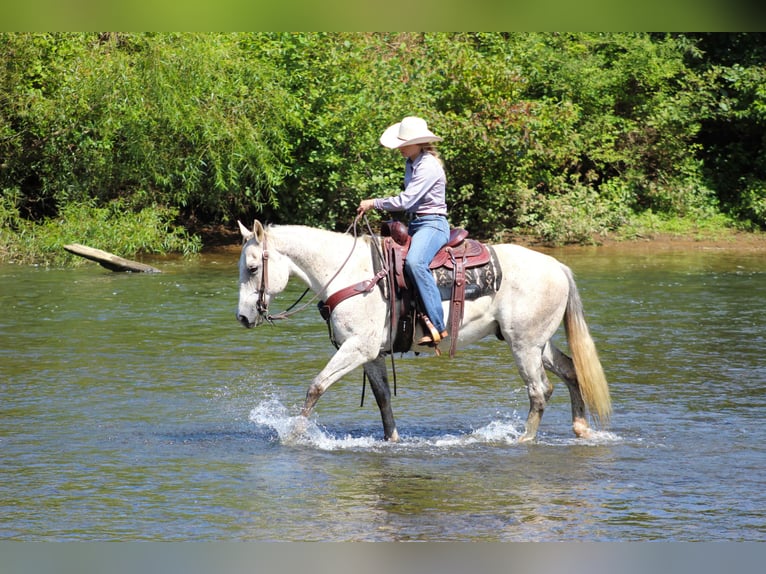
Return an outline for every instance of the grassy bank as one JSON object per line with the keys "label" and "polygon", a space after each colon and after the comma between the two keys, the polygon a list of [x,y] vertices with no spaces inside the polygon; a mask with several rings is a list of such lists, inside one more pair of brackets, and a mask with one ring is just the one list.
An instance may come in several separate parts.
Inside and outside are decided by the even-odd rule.
{"label": "grassy bank", "polygon": [[63,209],[59,216],[36,223],[21,218],[16,210],[0,202],[0,262],[53,266],[76,265],[85,261],[63,250],[64,245],[70,243],[80,243],[98,248],[125,257],[135,257],[144,254],[182,253],[191,254],[199,252],[202,247],[202,239],[197,235],[189,234],[185,229],[174,224],[177,214],[172,210],[156,206],[136,211],[130,210],[118,202],[113,202],[107,207],[96,207],[92,205],[69,205]]}
{"label": "grassy bank", "polygon": [[[235,226],[206,226],[192,232],[175,223],[177,214],[172,210],[156,206],[135,212],[116,202],[107,207],[100,208],[89,205],[69,206],[58,217],[35,223],[23,219],[12,209],[0,207],[0,263],[32,264],[50,266],[80,265],[84,260],[63,251],[63,245],[70,243],[81,243],[129,258],[139,258],[143,255],[176,253],[191,255],[204,249],[238,244],[240,238]],[[495,241],[521,243],[529,246],[598,245],[637,242],[675,243],[679,245],[710,244],[730,246],[740,244],[747,248],[766,249],[766,232],[746,230],[729,217],[718,214],[703,218],[668,217],[650,213],[633,216],[616,230],[603,233],[595,233],[585,240],[580,233],[576,239],[567,240],[565,234],[558,235],[556,240],[531,232],[524,234],[508,234]]]}
{"label": "grassy bank", "polygon": [[645,242],[689,244],[710,244],[731,245],[739,243],[749,248],[761,246],[766,250],[766,233],[759,230],[748,229],[740,223],[720,213],[703,218],[668,217],[649,212],[634,216],[616,229],[599,233],[593,233],[587,236],[580,234],[577,240],[567,241],[562,233],[553,239],[549,237],[532,234],[509,234],[503,237],[502,241],[520,243],[530,246],[557,247],[568,245],[589,245],[596,246],[619,243]]}

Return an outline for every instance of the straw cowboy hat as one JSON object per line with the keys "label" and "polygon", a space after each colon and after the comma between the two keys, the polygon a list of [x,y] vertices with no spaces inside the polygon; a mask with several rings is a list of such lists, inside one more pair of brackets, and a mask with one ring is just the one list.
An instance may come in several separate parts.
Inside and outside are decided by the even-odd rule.
{"label": "straw cowboy hat", "polygon": [[426,121],[418,117],[405,117],[402,121],[391,126],[384,131],[380,138],[380,143],[384,146],[388,148],[394,149],[409,145],[420,144],[441,141],[441,137],[437,136],[428,130]]}

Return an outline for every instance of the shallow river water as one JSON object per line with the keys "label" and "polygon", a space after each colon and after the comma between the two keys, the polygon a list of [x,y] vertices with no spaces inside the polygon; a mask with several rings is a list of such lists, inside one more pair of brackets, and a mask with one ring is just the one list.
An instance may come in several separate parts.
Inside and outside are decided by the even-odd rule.
{"label": "shallow river water", "polygon": [[[762,252],[715,249],[659,250],[649,244],[643,248],[566,249],[551,252],[575,270],[587,318],[609,381],[614,405],[613,423],[586,442],[571,435],[568,392],[559,380],[534,444],[517,445],[528,407],[527,397],[506,345],[490,338],[459,352],[456,358],[396,357],[398,392],[393,404],[402,443],[383,444],[380,417],[369,389],[361,409],[361,370],[336,383],[319,402],[306,437],[296,442],[285,439],[311,379],[333,353],[324,323],[313,308],[275,326],[245,330],[233,319],[237,298],[237,251],[224,250],[187,261],[174,259],[149,262],[165,271],[155,275],[111,273],[90,262],[73,270],[0,265],[0,540],[516,541],[766,541],[766,359],[766,258]],[[295,283],[272,306],[284,310],[303,288]]]}

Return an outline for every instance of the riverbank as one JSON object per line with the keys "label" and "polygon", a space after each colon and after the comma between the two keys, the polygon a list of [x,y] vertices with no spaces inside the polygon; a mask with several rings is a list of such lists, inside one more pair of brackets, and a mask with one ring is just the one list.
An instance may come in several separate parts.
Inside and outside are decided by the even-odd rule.
{"label": "riverbank", "polygon": [[[719,229],[712,232],[697,232],[686,234],[659,232],[626,238],[617,234],[612,234],[595,236],[591,244],[583,244],[553,245],[528,236],[510,235],[503,241],[541,250],[564,249],[590,249],[597,248],[605,250],[635,250],[639,251],[650,249],[665,251],[711,250],[766,251],[766,232],[746,232],[729,229]],[[200,230],[204,251],[234,248],[239,249],[241,242],[241,237],[238,231],[221,226]]]}
{"label": "riverbank", "polygon": [[[627,239],[616,236],[606,236],[594,244],[601,249],[608,250],[641,250],[650,249],[660,251],[726,250],[747,251],[766,251],[766,233],[760,232],[744,232],[731,230],[708,235],[681,235],[669,233],[658,233],[643,237],[638,237]],[[580,246],[566,246],[573,248],[581,248],[589,246],[578,245]]]}
{"label": "riverbank", "polygon": [[[528,235],[508,235],[497,242],[520,244],[541,251],[573,251],[595,249],[605,252],[655,251],[659,252],[705,250],[725,250],[741,252],[766,252],[766,232],[746,232],[721,227],[713,229],[687,229],[683,232],[655,231],[647,233],[595,235],[589,244],[554,245]],[[90,244],[128,258],[141,258],[142,254],[136,250],[136,233],[127,233],[128,229],[122,225],[120,237],[125,241],[119,244],[110,245],[104,238],[85,231],[78,234],[67,233],[45,239],[45,235],[26,234],[22,243],[0,236],[0,263],[40,264],[53,266],[70,264],[72,258],[62,247],[66,242],[81,241],[83,236]],[[185,231],[183,238],[194,247],[188,253],[224,251],[238,251],[241,245],[241,235],[235,226],[216,225]],[[172,246],[167,254],[180,254],[182,248]],[[167,245],[167,241],[159,241],[158,245]]]}

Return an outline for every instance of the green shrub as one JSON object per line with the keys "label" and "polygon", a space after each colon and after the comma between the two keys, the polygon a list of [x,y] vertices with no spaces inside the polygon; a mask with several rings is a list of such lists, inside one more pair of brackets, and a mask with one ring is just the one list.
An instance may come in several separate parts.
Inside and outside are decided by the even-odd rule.
{"label": "green shrub", "polygon": [[745,189],[741,202],[741,217],[751,225],[757,228],[766,229],[766,181],[760,181],[756,180],[749,183]]}
{"label": "green shrub", "polygon": [[519,225],[514,231],[521,233],[531,233],[549,244],[558,245],[573,243],[593,243],[606,234],[619,228],[629,220],[631,213],[626,206],[606,200],[595,191],[585,186],[576,186],[567,193],[553,196],[544,196],[538,193],[528,193],[525,200],[519,207],[517,214]]}
{"label": "green shrub", "polygon": [[[765,226],[762,187],[766,165],[764,130],[766,98],[762,34],[528,33],[242,33],[234,34],[0,33],[0,189],[14,191],[4,201],[5,219],[39,222],[62,216],[69,204],[109,209],[114,201],[135,213],[167,205],[188,228],[256,217],[276,223],[301,223],[344,230],[352,220],[360,198],[397,194],[402,184],[402,159],[377,143],[382,129],[408,115],[421,115],[444,140],[439,147],[446,165],[451,220],[479,237],[496,238],[511,230],[538,233],[548,241],[584,241],[646,211],[686,219],[724,210],[754,226]],[[25,226],[15,220],[10,231]]]}
{"label": "green shrub", "polygon": [[0,260],[19,263],[33,263],[52,266],[78,264],[85,260],[63,251],[63,246],[70,243],[78,243],[101,249],[129,259],[141,254],[179,252],[189,255],[199,252],[201,248],[201,239],[196,236],[189,236],[185,229],[174,224],[178,212],[174,210],[157,206],[148,207],[135,211],[128,209],[120,202],[116,201],[105,207],[96,207],[91,204],[67,204],[58,216],[36,224],[18,217],[18,210],[5,201],[0,203],[0,216],[3,224],[0,230]]}

